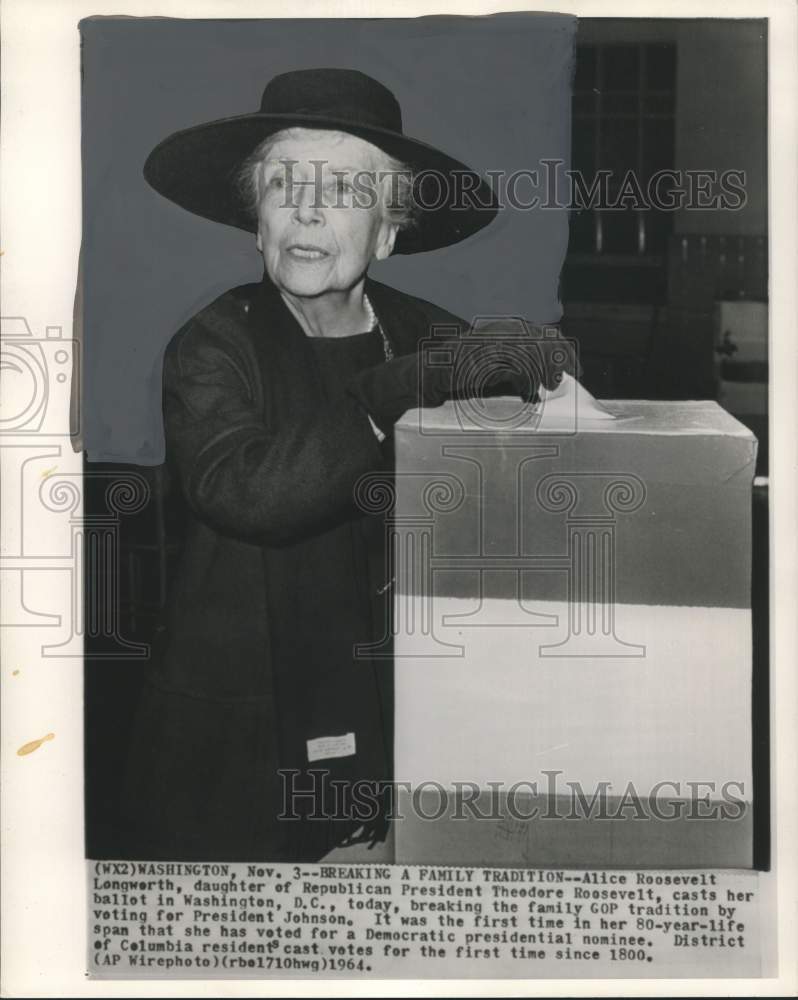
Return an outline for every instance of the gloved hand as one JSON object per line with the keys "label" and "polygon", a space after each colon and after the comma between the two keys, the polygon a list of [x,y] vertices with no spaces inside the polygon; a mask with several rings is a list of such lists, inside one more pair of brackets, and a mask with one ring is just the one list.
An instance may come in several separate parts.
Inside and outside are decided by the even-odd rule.
{"label": "gloved hand", "polygon": [[537,401],[540,388],[555,389],[565,372],[578,377],[578,364],[572,344],[556,336],[547,335],[520,321],[495,321],[471,330],[460,339],[423,341],[416,353],[399,357],[386,363],[357,373],[350,381],[348,388],[384,434],[388,434],[394,424],[407,410],[419,407],[435,407],[452,398],[482,398],[498,395],[515,395],[530,403]]}

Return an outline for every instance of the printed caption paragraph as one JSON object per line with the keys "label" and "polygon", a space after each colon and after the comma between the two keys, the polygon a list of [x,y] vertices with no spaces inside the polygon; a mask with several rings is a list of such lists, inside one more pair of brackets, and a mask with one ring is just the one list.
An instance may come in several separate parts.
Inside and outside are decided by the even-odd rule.
{"label": "printed caption paragraph", "polygon": [[95,978],[222,978],[353,977],[476,978],[761,976],[760,889],[758,872],[720,871],[580,871],[363,865],[353,866],[89,861],[88,866],[88,973]]}

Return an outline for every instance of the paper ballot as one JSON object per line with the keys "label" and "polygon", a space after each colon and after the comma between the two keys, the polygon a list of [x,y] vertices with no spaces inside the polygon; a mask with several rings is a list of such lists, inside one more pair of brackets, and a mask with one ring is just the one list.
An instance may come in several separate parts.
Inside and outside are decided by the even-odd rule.
{"label": "paper ballot", "polygon": [[613,420],[616,416],[603,407],[576,379],[564,372],[562,380],[557,388],[553,390],[541,389],[540,395],[541,401],[538,405],[543,425],[559,423],[576,413],[578,420]]}

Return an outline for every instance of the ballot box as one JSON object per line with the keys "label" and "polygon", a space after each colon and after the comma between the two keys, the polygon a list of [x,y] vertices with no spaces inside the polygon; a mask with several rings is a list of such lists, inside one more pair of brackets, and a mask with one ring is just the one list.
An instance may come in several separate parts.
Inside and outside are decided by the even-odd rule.
{"label": "ballot box", "polygon": [[392,634],[395,668],[396,862],[405,863],[553,866],[750,867],[752,862],[751,681],[751,493],[757,446],[752,433],[714,402],[593,401],[574,383],[562,406],[545,414],[510,398],[451,402],[437,409],[410,412],[396,427],[396,499],[385,520],[396,571]]}

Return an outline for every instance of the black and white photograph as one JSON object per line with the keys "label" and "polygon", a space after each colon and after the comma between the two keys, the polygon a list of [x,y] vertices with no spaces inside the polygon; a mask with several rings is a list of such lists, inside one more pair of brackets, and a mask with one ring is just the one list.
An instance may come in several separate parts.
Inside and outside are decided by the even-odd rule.
{"label": "black and white photograph", "polygon": [[[429,11],[422,16],[299,16],[287,8],[181,11],[102,9],[63,19],[76,40],[75,151],[63,179],[79,196],[70,209],[72,310],[42,322],[13,276],[3,306],[4,603],[6,796],[22,803],[39,864],[49,855],[24,767],[59,785],[66,739],[78,768],[80,815],[71,840],[86,990],[116,981],[289,980],[524,980],[684,982],[776,982],[793,945],[776,931],[777,907],[790,897],[784,848],[775,715],[788,704],[773,641],[793,580],[781,561],[795,540],[773,488],[786,482],[772,388],[794,359],[794,303],[780,283],[795,242],[774,257],[784,163],[774,155],[783,52],[771,9],[649,16],[644,9]],[[77,697],[67,732],[25,688],[35,659],[52,698],[68,676]]]}
{"label": "black and white photograph", "polygon": [[[754,812],[767,785],[767,758],[759,753],[755,788],[753,731],[766,744],[767,713],[751,711],[767,693],[767,300],[766,35],[764,21],[586,22],[568,16],[526,14],[407,23],[183,22],[93,20],[83,23],[85,172],[83,272],[87,502],[102,517],[115,467],[91,458],[126,457],[145,504],[119,522],[118,635],[87,635],[87,763],[98,794],[87,803],[98,855],[178,859],[319,861],[334,849],[361,844],[407,862],[754,866]],[[410,89],[400,71],[430,47],[440,55]],[[306,67],[315,40],[320,64],[337,36],[341,68]],[[164,464],[145,466],[140,455],[155,454],[162,391]],[[758,556],[757,661],[753,658],[752,568]],[[102,588],[104,549],[98,545],[85,584]],[[736,66],[740,100],[711,87]],[[702,94],[705,107],[678,108],[678,85]],[[263,78],[261,65],[290,66],[302,38],[304,62]],[[117,812],[109,815],[108,774],[119,774]],[[766,794],[757,848],[767,855]],[[183,85],[153,100],[179,70]],[[208,115],[193,112],[205,90]]]}

